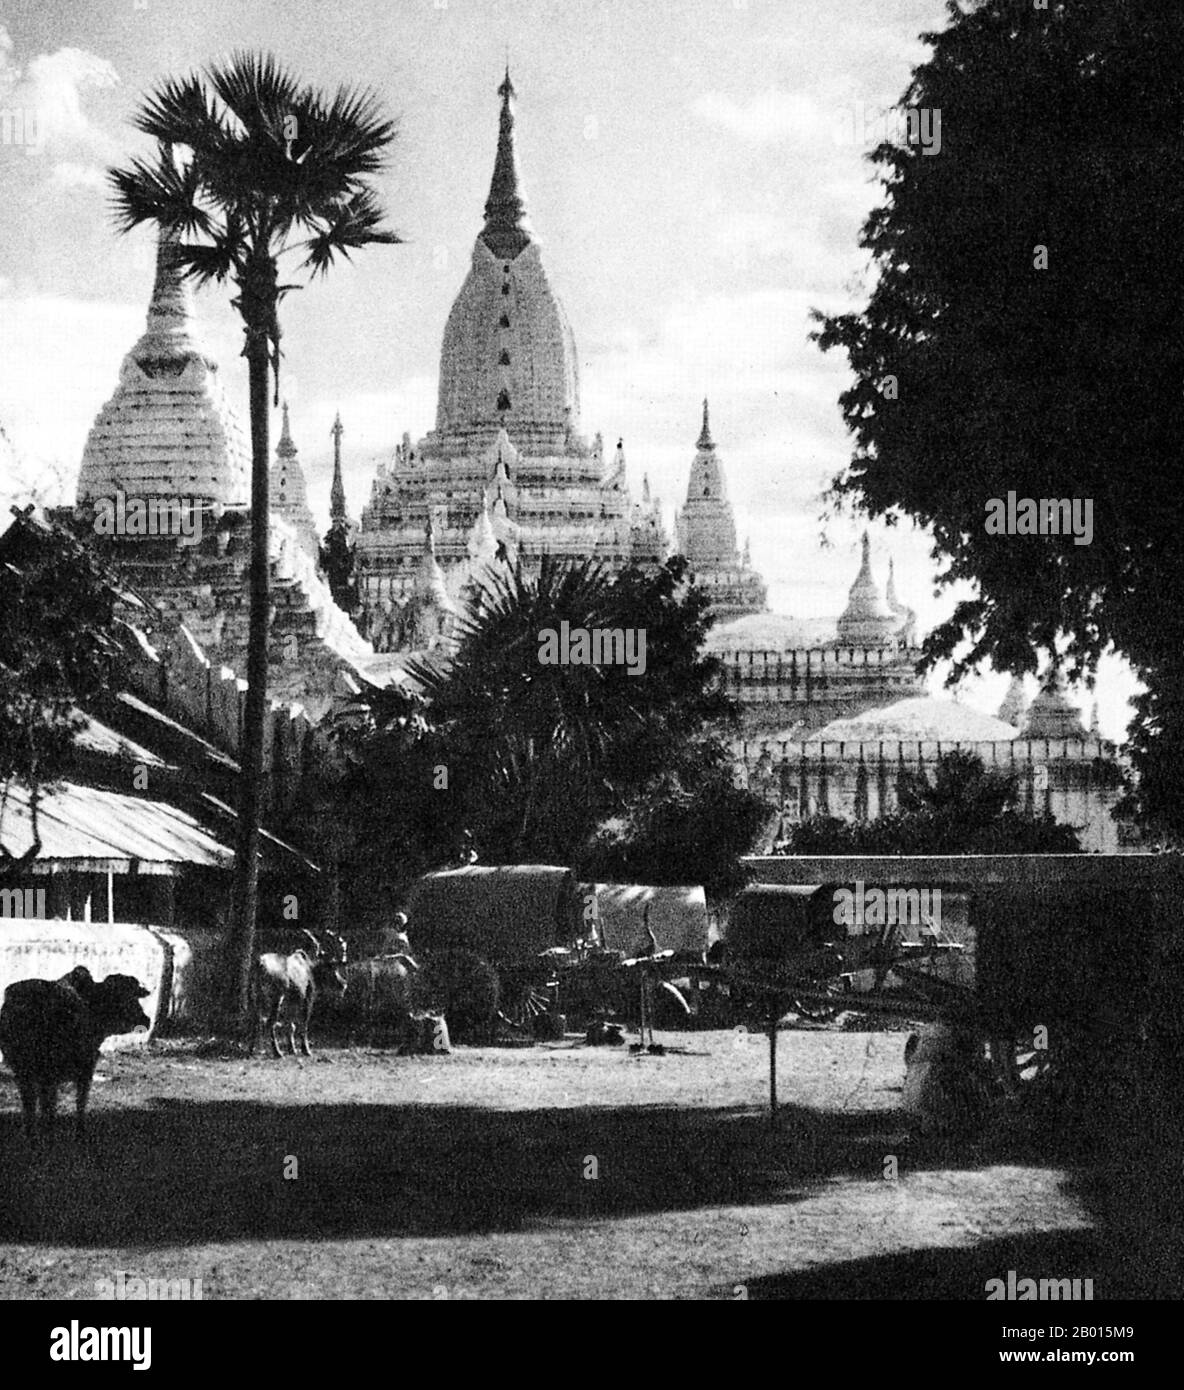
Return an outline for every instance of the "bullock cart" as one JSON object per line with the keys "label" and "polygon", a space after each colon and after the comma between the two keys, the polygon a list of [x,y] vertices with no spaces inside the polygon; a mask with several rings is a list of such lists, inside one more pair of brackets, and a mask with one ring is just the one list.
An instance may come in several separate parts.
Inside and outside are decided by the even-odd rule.
{"label": "bullock cart", "polygon": [[558,971],[567,952],[580,937],[582,914],[575,879],[568,869],[544,865],[472,866],[425,875],[413,885],[406,902],[413,948],[429,969],[433,957],[484,963],[496,976],[492,1013],[487,1022],[492,1030],[499,1022],[519,1036],[544,1035],[558,1027]]}
{"label": "bullock cart", "polygon": [[[703,888],[577,882],[568,869],[539,865],[475,866],[424,875],[413,887],[406,902],[414,951],[429,960],[433,953],[462,953],[488,963],[498,975],[496,1021],[518,1036],[551,1037],[560,1032],[567,1015],[581,1023],[603,1016],[635,1021],[642,997],[657,1004],[657,1025],[687,1018],[688,1008],[684,999],[689,974],[702,962],[710,940]],[[639,971],[645,974],[651,989],[640,989]]]}
{"label": "bullock cart", "polygon": [[[853,878],[898,890],[939,884],[963,908],[952,932],[947,922],[835,925],[833,907],[838,891],[853,884],[756,884],[737,899],[727,936],[726,985],[742,1005],[747,993],[770,1010],[830,1013],[841,1008],[867,1015],[944,1025],[972,1043],[966,1065],[983,1063],[996,1098],[1038,1098],[1058,1120],[1083,1119],[1094,1106],[1146,1088],[1165,1058],[1179,1055],[1184,1036],[1179,1000],[1184,984],[1184,937],[1178,928],[1184,861],[1176,855],[960,857],[848,861]],[[787,866],[787,875],[809,867],[846,868],[842,859]]]}

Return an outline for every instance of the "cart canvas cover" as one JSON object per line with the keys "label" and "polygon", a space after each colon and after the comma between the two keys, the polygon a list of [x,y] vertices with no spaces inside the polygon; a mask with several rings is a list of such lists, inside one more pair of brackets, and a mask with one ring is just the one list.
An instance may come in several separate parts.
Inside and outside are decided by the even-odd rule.
{"label": "cart canvas cover", "polygon": [[473,866],[428,874],[414,884],[408,898],[409,933],[416,952],[465,948],[497,963],[528,958],[557,945],[568,945],[580,935],[581,912],[572,871],[558,867],[530,865]]}
{"label": "cart canvas cover", "polygon": [[660,949],[701,956],[710,945],[708,916],[704,889],[700,886],[659,886],[605,883],[580,884],[580,893],[585,909],[593,904],[604,948],[634,954],[646,944],[644,910],[649,907],[649,923]]}
{"label": "cart canvas cover", "polygon": [[753,957],[770,960],[781,960],[808,946],[815,945],[846,930],[833,924],[834,889],[832,885],[793,885],[758,883],[746,887],[734,901],[730,915],[727,938],[731,942],[743,941],[746,953]]}

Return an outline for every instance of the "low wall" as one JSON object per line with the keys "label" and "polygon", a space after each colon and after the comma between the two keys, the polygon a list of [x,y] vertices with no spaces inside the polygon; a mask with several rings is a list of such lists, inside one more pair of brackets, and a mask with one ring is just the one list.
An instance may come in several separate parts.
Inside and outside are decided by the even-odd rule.
{"label": "low wall", "polygon": [[971,889],[988,884],[1098,884],[1114,890],[1156,888],[1179,893],[1184,889],[1184,856],[1143,853],[1120,854],[970,855],[901,856],[883,855],[819,855],[747,856],[742,860],[755,881],[790,884],[863,881],[877,884],[938,885]]}
{"label": "low wall", "polygon": [[[205,1031],[210,1027],[221,983],[222,934],[214,929],[188,930],[183,935],[136,924],[114,924],[22,919],[0,921],[0,998],[9,984],[29,978],[58,979],[76,965],[85,965],[97,981],[115,972],[134,976],[151,992],[142,1004],[152,1023],[151,1034]],[[103,1050],[143,1046],[148,1039],[141,1033],[114,1036],[105,1043]]]}
{"label": "low wall", "polygon": [[[190,954],[188,944],[181,938],[140,925],[72,922],[55,920],[24,919],[0,921],[0,992],[21,979],[58,979],[78,964],[87,967],[96,981],[116,973],[133,975],[151,993],[142,1003],[155,1031],[170,1017],[178,981],[184,977]],[[114,1035],[104,1043],[103,1051],[145,1045],[148,1035],[141,1033]]]}

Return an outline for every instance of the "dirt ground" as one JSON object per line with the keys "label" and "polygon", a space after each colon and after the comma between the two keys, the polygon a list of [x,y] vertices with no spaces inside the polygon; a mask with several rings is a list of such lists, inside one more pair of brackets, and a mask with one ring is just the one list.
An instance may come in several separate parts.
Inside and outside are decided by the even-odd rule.
{"label": "dirt ground", "polygon": [[779,1041],[780,1113],[776,1132],[767,1123],[767,1046],[763,1037],[724,1032],[665,1035],[672,1052],[657,1058],[568,1042],[520,1049],[463,1048],[446,1057],[401,1057],[375,1050],[323,1049],[313,1060],[220,1060],[179,1041],[103,1058],[92,1097],[90,1141],[80,1150],[66,1131],[49,1154],[24,1143],[12,1078],[0,1073],[0,1298],[94,1297],[95,1281],[116,1276],[201,1279],[203,1298],[983,1298],[985,1279],[1019,1274],[1094,1278],[1098,1298],[1129,1291],[1132,1250],[1096,1228],[1087,1187],[1060,1160],[995,1144],[941,1152],[910,1140],[898,1112],[905,1034],[786,1030]]}

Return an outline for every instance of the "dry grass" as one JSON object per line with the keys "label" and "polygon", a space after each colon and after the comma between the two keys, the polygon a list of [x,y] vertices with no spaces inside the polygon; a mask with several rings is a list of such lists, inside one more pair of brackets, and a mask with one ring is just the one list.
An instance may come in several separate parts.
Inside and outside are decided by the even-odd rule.
{"label": "dry grass", "polygon": [[[998,1151],[922,1152],[905,1135],[897,1111],[904,1035],[813,1031],[781,1034],[781,1128],[771,1135],[765,1117],[767,1052],[763,1041],[718,1032],[664,1037],[679,1049],[660,1059],[566,1044],[519,1050],[465,1049],[443,1058],[405,1058],[374,1051],[325,1050],[311,1061],[218,1059],[176,1042],[104,1059],[94,1094],[91,1144],[81,1152],[65,1136],[52,1154],[29,1149],[19,1133],[15,1087],[0,1076],[0,1149],[5,1172],[0,1234],[0,1297],[92,1297],[95,1281],[121,1269],[141,1277],[202,1279],[205,1298],[955,1297],[981,1300],[984,1280],[1017,1268],[1047,1275],[1106,1277],[1089,1218],[1056,1164]],[[884,1179],[889,1155],[898,1158],[899,1179]]]}

